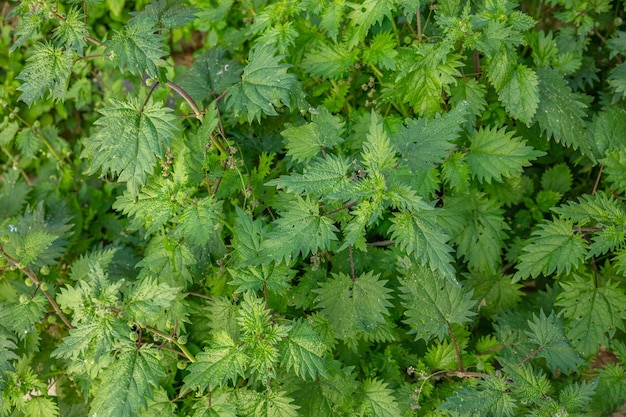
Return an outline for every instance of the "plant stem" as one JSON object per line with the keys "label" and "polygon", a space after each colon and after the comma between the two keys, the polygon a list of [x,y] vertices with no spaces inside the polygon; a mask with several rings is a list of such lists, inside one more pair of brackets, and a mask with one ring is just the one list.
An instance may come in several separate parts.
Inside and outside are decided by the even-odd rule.
{"label": "plant stem", "polygon": [[449,322],[446,319],[446,324],[447,324],[450,336],[454,346],[457,359],[458,366],[460,372],[464,372],[464,369],[459,347],[457,342],[452,328]]}
{"label": "plant stem", "polygon": [[[176,338],[165,333],[153,327],[149,326],[145,326],[145,328],[153,333],[177,346],[188,360],[192,362],[196,362],[196,359],[192,353],[182,344],[178,342]],[[139,323],[135,323],[139,327],[143,327]]]}

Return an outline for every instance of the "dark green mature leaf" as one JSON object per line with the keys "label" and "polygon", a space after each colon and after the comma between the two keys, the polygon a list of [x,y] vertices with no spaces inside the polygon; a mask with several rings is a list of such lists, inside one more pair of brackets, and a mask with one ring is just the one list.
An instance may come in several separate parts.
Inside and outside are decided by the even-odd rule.
{"label": "dark green mature leaf", "polygon": [[119,175],[118,181],[127,183],[127,188],[131,195],[136,196],[140,187],[147,181],[147,174],[152,173],[158,157],[162,157],[165,149],[174,138],[177,132],[176,117],[171,114],[171,109],[164,107],[162,103],[154,103],[151,98],[145,103],[131,96],[127,101],[121,101],[114,99],[110,99],[107,105],[100,110],[102,117],[94,123],[100,128],[87,142],[82,155],[91,158],[91,168],[95,171],[101,169],[105,174],[109,172],[115,175]]}
{"label": "dark green mature leaf", "polygon": [[617,283],[613,284],[609,282],[603,286],[596,286],[593,279],[585,277],[573,276],[571,281],[560,283],[564,291],[558,296],[556,304],[563,308],[562,313],[566,320],[565,326],[568,337],[572,342],[575,348],[585,356],[596,354],[601,345],[607,346],[617,329],[624,330],[624,319],[626,319],[626,296]]}
{"label": "dark green mature leaf", "polygon": [[87,29],[83,14],[76,8],[71,8],[66,15],[65,19],[61,20],[53,32],[53,38],[55,41],[57,46],[64,46],[66,49],[75,51],[79,56],[83,54],[83,50],[87,44],[85,38],[88,34],[88,29]]}
{"label": "dark green mature leaf", "polygon": [[159,74],[159,68],[166,66],[166,62],[162,59],[166,54],[163,42],[165,38],[160,31],[148,22],[138,22],[126,25],[122,31],[115,30],[111,38],[103,44],[111,54],[111,58],[117,67],[122,71],[128,71],[142,78],[146,72],[149,77],[158,78]]}
{"label": "dark green mature leaf", "polygon": [[178,0],[154,0],[139,12],[131,12],[132,18],[129,23],[155,27],[162,27],[168,29],[172,29],[193,22],[195,19],[194,13],[198,10],[189,6],[182,1]]}
{"label": "dark green mature leaf", "polygon": [[[118,340],[124,337],[128,334],[128,326],[118,318],[109,315],[107,316],[95,317],[87,322],[79,325],[69,331],[69,335],[63,338],[62,342],[51,354],[56,357],[72,359],[79,362],[83,357],[90,357],[97,362],[101,360],[105,356],[109,355],[114,348]],[[64,297],[61,305],[67,304],[67,297]]]}
{"label": "dark green mature leaf", "polygon": [[375,24],[381,22],[385,17],[390,18],[392,13],[395,9],[395,2],[391,0],[367,0],[358,4],[349,4],[352,8],[348,16],[350,23],[350,30],[351,30],[349,46],[352,50],[360,42],[364,40],[368,33],[370,28]]}
{"label": "dark green mature leaf", "polygon": [[557,373],[557,369],[566,374],[570,374],[570,372],[577,372],[579,366],[584,363],[565,335],[565,331],[563,325],[553,310],[548,317],[542,310],[538,316],[533,315],[533,320],[528,322],[531,331],[525,331],[529,337],[531,342],[537,345],[536,349],[538,358],[545,358],[548,365],[551,369],[553,373]]}
{"label": "dark green mature leaf", "polygon": [[197,355],[196,361],[188,366],[189,373],[184,379],[185,389],[189,388],[202,391],[215,387],[227,385],[229,381],[236,382],[239,377],[243,377],[248,366],[249,358],[244,352],[241,347],[236,344],[226,331],[222,330],[216,330],[213,335],[213,340],[208,348]]}
{"label": "dark green mature leaf", "polygon": [[612,70],[608,78],[608,83],[612,88],[614,95],[618,98],[623,98],[626,94],[626,63],[622,63],[616,67],[612,69]]}
{"label": "dark green mature leaf", "polygon": [[480,417],[485,415],[502,416],[515,416],[516,404],[515,398],[511,395],[509,384],[506,377],[500,374],[485,376],[480,379],[476,388],[470,387],[464,387],[455,391],[455,396],[448,397],[439,409],[453,411],[465,415]]}
{"label": "dark green mature leaf", "polygon": [[233,247],[232,255],[237,261],[243,265],[254,263],[253,260],[259,260],[262,252],[262,244],[269,229],[260,219],[252,219],[252,217],[246,214],[238,207],[236,207],[237,217],[235,223],[234,234],[232,243]]}
{"label": "dark green mature leaf", "polygon": [[297,417],[299,406],[293,404],[293,399],[287,396],[284,391],[276,391],[269,389],[261,393],[254,391],[242,391],[239,395],[239,404],[242,411],[242,415],[258,417]]}
{"label": "dark green mature leaf", "polygon": [[536,277],[541,274],[550,275],[556,271],[557,274],[568,273],[573,269],[577,268],[587,255],[587,246],[583,236],[574,232],[574,226],[572,222],[558,218],[552,221],[546,221],[538,226],[538,230],[534,231],[528,243],[523,249],[523,253],[519,256],[518,271],[515,276],[523,278],[531,276]]}
{"label": "dark green mature leaf", "polygon": [[265,264],[255,267],[250,266],[246,268],[240,268],[229,271],[233,277],[233,280],[229,282],[229,285],[237,286],[236,292],[240,293],[248,291],[256,291],[263,290],[278,293],[284,292],[288,288],[290,282],[297,272],[284,263],[277,265],[273,264]]}
{"label": "dark green mature leaf", "polygon": [[180,288],[172,287],[165,283],[158,283],[156,279],[151,277],[146,277],[135,284],[127,297],[124,301],[125,310],[124,317],[142,324],[152,325],[161,317],[163,317],[178,295]]}
{"label": "dark green mature leaf", "polygon": [[320,250],[328,249],[332,241],[337,240],[336,234],[338,230],[331,218],[320,215],[320,204],[308,198],[304,199],[299,196],[281,213],[281,217],[274,221],[272,231],[268,233],[267,238],[262,244],[262,252],[266,260],[288,261],[300,255],[305,257]]}
{"label": "dark green mature leaf", "polygon": [[604,157],[607,151],[619,147],[622,142],[620,138],[626,137],[626,109],[620,106],[612,105],[601,111],[596,114],[589,128],[590,135],[592,136],[594,145],[597,150],[596,158],[600,158]]}
{"label": "dark green mature leaf", "polygon": [[626,220],[626,209],[621,202],[615,199],[610,195],[601,191],[599,191],[593,195],[583,195],[578,198],[578,202],[570,201],[558,207],[551,209],[556,213],[562,217],[573,221],[577,224],[583,226],[583,225],[599,223],[601,224],[622,223]]}
{"label": "dark green mature leaf", "polygon": [[380,32],[375,35],[369,45],[363,52],[363,60],[366,64],[378,66],[379,68],[392,70],[396,70],[396,58],[398,54],[396,38],[392,32],[386,31],[388,32]]}
{"label": "dark green mature leaf", "polygon": [[68,80],[71,74],[74,56],[73,52],[62,47],[58,47],[47,42],[36,45],[33,54],[27,59],[27,63],[23,70],[16,78],[23,81],[22,85],[17,88],[22,92],[19,99],[25,102],[28,106],[32,106],[35,102],[43,97],[45,93],[49,90],[49,96],[55,101],[59,101],[64,98],[67,90]]}
{"label": "dark green mature leaf", "polygon": [[288,370],[292,369],[300,378],[305,379],[309,378],[314,379],[320,377],[327,378],[328,376],[326,355],[329,350],[329,346],[325,344],[323,340],[315,329],[309,324],[301,320],[295,322],[293,326],[289,331],[287,338],[280,343],[281,366],[284,366]]}
{"label": "dark green mature leaf", "polygon": [[390,298],[391,290],[385,287],[387,280],[379,280],[379,274],[368,272],[356,277],[354,281],[348,276],[342,273],[333,274],[333,279],[320,284],[320,288],[312,291],[318,294],[315,300],[316,306],[331,324],[337,338],[342,340],[363,337],[369,334],[374,334],[379,326],[386,326],[386,318],[389,314],[388,308],[391,307]]}
{"label": "dark green mature leaf", "polygon": [[228,90],[227,101],[228,108],[232,109],[236,117],[245,115],[249,124],[255,119],[260,122],[263,114],[271,116],[278,115],[276,109],[286,105],[289,109],[300,103],[302,93],[300,89],[300,85],[295,75],[287,72],[289,64],[279,63],[284,56],[276,55],[276,50],[271,47],[257,47],[250,52],[248,65],[244,68],[240,83],[234,85]]}
{"label": "dark green mature leaf", "polygon": [[362,148],[361,156],[366,172],[371,175],[388,175],[396,168],[397,162],[396,151],[390,142],[388,135],[384,128],[383,121],[372,110],[369,130]]}
{"label": "dark green mature leaf", "polygon": [[214,196],[208,196],[196,201],[188,202],[179,217],[177,231],[179,230],[189,244],[203,246],[208,244],[209,240],[214,238],[214,232],[219,226],[219,221],[222,210],[223,201],[216,200]]}
{"label": "dark green mature leaf", "polygon": [[584,119],[586,105],[581,102],[577,95],[573,93],[562,76],[553,70],[541,67],[537,72],[539,83],[539,93],[540,99],[535,118],[541,130],[556,141],[580,151],[583,155],[592,156],[592,148],[588,141],[585,133],[587,125]]}
{"label": "dark green mature leaf", "polygon": [[42,319],[46,311],[47,301],[41,292],[32,297],[27,297],[26,300],[22,300],[11,303],[3,300],[0,304],[0,322],[6,325],[8,329],[12,331],[17,336],[19,340],[23,340],[30,333],[35,333],[35,327]]}
{"label": "dark green mature leaf", "polygon": [[513,382],[510,386],[511,390],[518,394],[523,401],[539,401],[547,396],[552,388],[550,382],[545,374],[536,371],[527,362],[520,364],[512,363],[505,359],[500,359],[500,362],[503,366],[503,373]]}
{"label": "dark green mature leaf", "polygon": [[531,165],[530,161],[546,154],[526,145],[525,141],[514,137],[514,132],[508,131],[504,127],[500,129],[494,128],[479,129],[472,137],[469,151],[466,156],[472,174],[480,181],[489,183],[493,180],[500,181],[504,178],[509,177],[522,172],[524,167]]}
{"label": "dark green mature leaf", "polygon": [[192,270],[197,261],[188,245],[168,236],[161,235],[157,235],[150,240],[145,250],[144,257],[136,266],[142,268],[139,275],[139,279],[148,276],[158,276],[160,281],[165,282],[174,287],[186,287],[189,283],[193,281]]}
{"label": "dark green mature leaf", "polygon": [[181,79],[180,84],[190,95],[195,101],[212,100],[224,92],[233,85],[239,82],[242,69],[241,65],[235,61],[228,58],[222,49],[218,48],[209,49],[196,56],[193,63],[188,71]]}
{"label": "dark green mature leaf", "polygon": [[416,335],[416,340],[422,339],[428,341],[434,337],[443,340],[444,336],[449,332],[451,324],[463,325],[471,321],[476,312],[472,311],[476,303],[472,298],[473,290],[465,290],[462,286],[454,284],[448,280],[441,277],[426,268],[412,265],[403,272],[401,294],[403,305],[406,309],[404,322],[408,324],[411,328],[410,332]]}
{"label": "dark green mature leaf", "polygon": [[414,119],[407,119],[406,126],[401,129],[399,133],[391,138],[392,142],[401,154],[402,163],[407,164],[413,173],[427,170],[444,160],[448,153],[454,146],[453,141],[459,137],[468,109],[468,103],[462,102],[450,111],[433,119],[422,118],[418,120]]}
{"label": "dark green mature leaf", "polygon": [[615,149],[608,151],[605,158],[599,160],[598,162],[604,165],[604,173],[606,176],[606,181],[611,184],[621,193],[626,192],[626,147],[622,145]]}
{"label": "dark green mature leaf", "polygon": [[102,376],[102,381],[95,392],[91,408],[91,413],[100,417],[125,417],[136,415],[147,406],[147,399],[152,398],[152,390],[159,385],[159,378],[166,375],[158,359],[159,350],[147,346],[137,347],[133,344],[124,345],[115,361],[106,368]]}
{"label": "dark green mature leaf", "polygon": [[446,233],[437,223],[435,210],[422,210],[415,213],[401,211],[394,213],[391,219],[392,224],[389,228],[389,232],[400,248],[412,257],[419,264],[428,265],[431,270],[438,272],[452,282],[456,281],[456,271],[452,265],[453,259],[450,253],[452,249],[448,243],[449,237]]}

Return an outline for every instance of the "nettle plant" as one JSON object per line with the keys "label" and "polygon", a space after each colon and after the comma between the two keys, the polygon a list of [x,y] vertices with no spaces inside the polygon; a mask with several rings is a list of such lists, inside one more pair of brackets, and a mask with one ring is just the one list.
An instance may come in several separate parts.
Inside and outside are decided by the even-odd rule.
{"label": "nettle plant", "polygon": [[0,416],[421,416],[602,416],[622,406],[626,395],[626,236],[626,35],[622,0],[439,1],[397,0],[216,1],[30,0],[2,3],[0,165]]}

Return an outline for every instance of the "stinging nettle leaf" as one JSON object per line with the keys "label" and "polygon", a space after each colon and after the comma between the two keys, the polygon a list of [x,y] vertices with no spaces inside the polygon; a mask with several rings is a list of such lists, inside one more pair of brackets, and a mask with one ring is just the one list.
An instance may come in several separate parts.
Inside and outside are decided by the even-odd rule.
{"label": "stinging nettle leaf", "polygon": [[292,157],[297,162],[306,162],[321,154],[323,149],[331,149],[345,140],[341,136],[343,135],[345,123],[338,117],[332,115],[325,107],[319,107],[311,112],[311,122],[305,125],[289,127],[281,132],[281,136],[285,137],[285,147],[287,150],[287,155]]}
{"label": "stinging nettle leaf", "polygon": [[389,388],[387,383],[374,379],[367,379],[363,382],[362,389],[363,395],[361,407],[370,417],[399,417],[403,415],[400,410],[397,404],[397,399],[393,396],[393,391]]}
{"label": "stinging nettle leaf", "polygon": [[314,379],[319,377],[327,378],[328,374],[325,356],[329,350],[329,346],[326,345],[316,330],[310,325],[303,321],[297,321],[289,331],[288,337],[281,342],[280,346],[281,364],[288,370],[292,369],[300,378],[305,379],[309,378]]}
{"label": "stinging nettle leaf", "polygon": [[304,70],[313,75],[325,79],[331,79],[333,80],[340,79],[358,59],[359,49],[354,49],[350,50],[344,44],[335,44],[319,43],[311,51],[307,52],[301,63]]}
{"label": "stinging nettle leaf", "polygon": [[271,47],[257,47],[250,52],[248,65],[244,68],[241,78],[241,82],[232,86],[227,96],[227,106],[232,109],[236,117],[245,115],[249,124],[255,119],[260,122],[263,114],[270,116],[278,116],[277,109],[284,105],[291,109],[295,105],[300,104],[302,93],[299,83],[295,75],[287,72],[291,65],[280,62],[284,56],[276,54],[276,50]]}
{"label": "stinging nettle leaf", "polygon": [[92,159],[91,168],[95,171],[100,169],[105,173],[110,172],[118,176],[118,181],[127,183],[129,193],[136,196],[141,186],[145,184],[148,174],[152,173],[158,157],[162,157],[165,149],[174,138],[177,132],[176,119],[171,109],[164,107],[162,103],[154,103],[151,98],[143,105],[139,99],[131,97],[126,101],[121,101],[114,99],[110,99],[107,105],[99,111],[103,116],[94,123],[101,128],[88,140],[82,155]]}
{"label": "stinging nettle leaf", "polygon": [[159,78],[159,68],[166,66],[166,62],[161,58],[167,55],[163,43],[164,37],[157,28],[145,22],[126,25],[122,31],[114,30],[113,36],[103,44],[109,52],[111,58],[117,67],[122,71],[128,71],[142,78],[146,72],[152,78]]}
{"label": "stinging nettle leaf", "polygon": [[500,181],[504,178],[513,176],[522,172],[523,168],[531,165],[530,161],[546,154],[542,151],[538,151],[529,146],[522,140],[514,137],[514,132],[508,131],[504,127],[500,129],[494,128],[482,128],[473,134],[469,151],[466,156],[472,174],[480,181],[489,183],[493,180]]}
{"label": "stinging nettle leaf", "polygon": [[518,64],[510,79],[498,92],[498,97],[503,103],[510,116],[530,126],[538,107],[539,101],[538,81],[535,71],[521,64]]}

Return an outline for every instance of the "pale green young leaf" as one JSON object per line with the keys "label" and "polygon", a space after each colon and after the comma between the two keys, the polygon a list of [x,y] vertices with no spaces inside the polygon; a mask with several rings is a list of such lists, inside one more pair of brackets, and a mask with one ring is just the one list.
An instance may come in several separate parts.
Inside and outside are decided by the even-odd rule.
{"label": "pale green young leaf", "polygon": [[567,273],[578,268],[587,255],[587,245],[582,235],[575,233],[573,222],[558,218],[552,221],[546,221],[538,226],[537,230],[533,232],[519,259],[517,267],[518,271],[515,276],[519,278],[536,277],[542,274],[546,276],[555,272],[558,274]]}
{"label": "pale green young leaf", "polygon": [[350,177],[346,174],[352,166],[349,160],[333,154],[329,154],[326,158],[316,158],[305,168],[302,174],[293,172],[288,175],[284,175],[276,179],[269,181],[265,185],[272,186],[292,192],[300,194],[306,194],[316,197],[327,198],[333,195],[338,195],[350,184]]}
{"label": "pale green young leaf", "polygon": [[193,282],[193,268],[197,261],[188,245],[170,237],[161,235],[157,235],[150,240],[145,250],[143,259],[137,263],[137,267],[141,268],[138,278],[142,278],[146,276],[158,276],[160,281],[165,282],[174,287],[186,287],[188,283]]}
{"label": "pale green young leaf", "polygon": [[107,105],[100,110],[102,116],[95,123],[99,128],[86,144],[83,155],[91,158],[91,168],[95,171],[101,169],[104,174],[109,172],[119,176],[118,181],[127,183],[127,187],[131,195],[136,196],[140,187],[147,181],[147,175],[152,173],[158,157],[162,157],[164,153],[164,148],[169,146],[170,140],[174,139],[177,132],[176,119],[170,108],[164,107],[163,103],[154,103],[151,97],[145,104],[136,98],[130,97],[127,101],[120,101],[116,99],[110,99]]}
{"label": "pale green young leaf", "polygon": [[170,400],[167,393],[163,387],[160,386],[153,390],[153,398],[148,400],[147,408],[141,413],[139,417],[172,417],[176,415],[176,404]]}
{"label": "pale green young leaf", "polygon": [[392,19],[392,14],[395,10],[395,2],[392,0],[366,0],[361,3],[355,4],[348,4],[352,9],[348,15],[350,23],[349,30],[350,30],[348,47],[351,49],[356,49],[355,47],[364,40],[372,26],[377,23],[381,23],[385,17]]}
{"label": "pale green young leaf", "polygon": [[35,158],[37,154],[44,146],[43,142],[34,129],[28,127],[23,129],[18,133],[16,138],[15,143],[21,154],[26,158]]}
{"label": "pale green young leaf", "polygon": [[366,250],[365,234],[368,226],[372,224],[381,217],[383,207],[379,198],[376,201],[364,200],[358,203],[349,213],[353,216],[351,219],[343,229],[342,231],[344,235],[344,242],[340,248],[341,251],[347,248],[351,245],[355,248],[364,251]]}
{"label": "pale green young leaf", "polygon": [[396,58],[398,54],[397,47],[397,41],[393,32],[387,31],[376,33],[367,47],[363,50],[363,60],[365,64],[377,66],[382,69],[392,70],[396,70]]}
{"label": "pale green young leaf", "polygon": [[124,305],[125,309],[123,317],[129,320],[135,321],[141,324],[152,325],[160,318],[164,316],[167,310],[171,307],[172,303],[178,296],[180,289],[175,287],[171,287],[167,284],[162,282],[160,284],[154,277],[146,277],[135,283],[127,296],[124,300]]}
{"label": "pale green young leaf", "polygon": [[386,175],[390,173],[397,164],[396,151],[392,145],[383,125],[383,120],[381,120],[372,109],[370,126],[361,153],[361,157],[367,173],[376,173]]}
{"label": "pale green young leaf", "polygon": [[189,201],[178,218],[178,224],[176,230],[180,232],[187,242],[193,245],[204,246],[215,236],[215,231],[219,226],[219,222],[222,210],[223,201],[217,200],[212,194],[196,201]]}
{"label": "pale green young leaf", "polygon": [[467,102],[462,102],[449,112],[433,119],[409,119],[399,132],[391,138],[393,144],[398,150],[401,155],[401,162],[408,165],[411,171],[415,173],[428,170],[445,159],[448,153],[454,146],[453,142],[459,137],[468,109]]}
{"label": "pale green young leaf", "polygon": [[561,390],[560,389],[558,397],[560,403],[571,413],[583,413],[588,409],[588,405],[592,398],[598,385],[598,379],[594,379],[590,381],[585,380],[567,385]]}
{"label": "pale green young leaf", "polygon": [[444,181],[449,184],[452,189],[459,193],[466,193],[469,188],[469,182],[471,178],[471,174],[470,167],[466,160],[466,154],[462,152],[456,152],[441,163],[441,176]]}
{"label": "pale green young leaf", "polygon": [[219,386],[226,386],[229,382],[235,383],[239,377],[244,377],[250,359],[246,354],[241,347],[237,345],[225,330],[218,330],[213,333],[213,339],[208,347],[203,352],[196,354],[196,361],[190,364],[188,368],[189,373],[184,377],[184,389],[191,389],[203,392],[208,389],[212,389]]}
{"label": "pale green young leaf", "polygon": [[235,341],[239,340],[239,326],[237,322],[238,312],[238,306],[231,298],[218,296],[211,299],[205,310],[208,318],[208,327],[214,331],[221,330],[225,331],[230,338]]}
{"label": "pale green young leaf", "polygon": [[328,377],[326,356],[330,347],[324,341],[314,327],[302,320],[298,320],[293,325],[288,334],[287,338],[282,341],[279,346],[282,366],[289,371],[293,369],[294,373],[303,379],[316,379],[320,377],[324,378]]}
{"label": "pale green young leaf", "polygon": [[309,51],[305,55],[301,63],[302,68],[310,74],[325,79],[337,80],[344,76],[349,69],[354,65],[358,58],[359,52],[357,48],[350,50],[345,44],[319,42]]}
{"label": "pale green young leaf", "polygon": [[397,404],[398,400],[394,397],[392,389],[388,388],[388,384],[377,379],[366,379],[363,383],[361,389],[362,393],[361,408],[363,415],[371,417],[399,417],[403,415],[400,410]]}
{"label": "pale green young leaf", "polygon": [[619,224],[626,221],[626,210],[621,202],[610,195],[602,191],[598,191],[593,195],[586,194],[579,197],[578,202],[568,201],[567,204],[551,209],[556,213],[562,217],[571,220],[581,226],[598,223],[605,225],[610,224]]}
{"label": "pale green young leaf", "polygon": [[285,391],[276,391],[269,389],[262,393],[254,392],[250,391],[244,400],[239,403],[247,402],[248,404],[242,405],[243,411],[242,415],[253,417],[297,417],[299,406],[293,404],[294,400],[286,395]]}
{"label": "pale green young leaf", "polygon": [[583,155],[592,156],[592,149],[585,133],[587,125],[584,119],[586,105],[579,100],[577,95],[573,93],[561,75],[552,70],[545,68],[540,68],[537,72],[539,83],[539,93],[540,99],[535,118],[541,130],[558,142],[575,149],[579,149]]}
{"label": "pale green young leaf", "polygon": [[517,407],[515,398],[511,393],[507,378],[500,374],[481,377],[476,388],[465,386],[455,391],[455,396],[449,396],[439,408],[443,410],[453,411],[463,415],[468,415],[471,417],[479,417],[487,415],[510,417],[515,415]]}
{"label": "pale green young leaf", "polygon": [[415,334],[416,340],[422,339],[428,341],[434,337],[442,340],[449,331],[449,325],[454,324],[462,326],[471,321],[476,314],[473,310],[476,303],[472,298],[473,291],[465,289],[461,286],[455,284],[424,267],[408,264],[410,269],[406,269],[403,273],[401,292],[406,319],[403,321],[411,327],[410,333]]}
{"label": "pale green young leaf", "polygon": [[448,243],[449,237],[445,231],[437,224],[436,214],[434,210],[422,210],[415,213],[400,211],[393,213],[391,220],[392,224],[389,228],[389,233],[399,248],[412,257],[417,263],[428,266],[432,271],[436,271],[449,280],[455,282],[456,271],[452,265],[453,259],[451,255],[452,249]]}
{"label": "pale green young leaf", "polygon": [[598,162],[604,165],[603,178],[621,193],[626,193],[626,147],[622,145],[615,149],[613,149],[607,152],[605,158],[599,160]]}
{"label": "pale green young leaf", "polygon": [[473,78],[467,77],[462,79],[455,85],[451,87],[450,103],[455,107],[461,105],[465,102],[467,105],[469,114],[476,116],[481,115],[487,106],[487,102],[485,99],[487,92],[486,86],[480,83]]}
{"label": "pale green young leaf", "polygon": [[236,117],[245,115],[249,124],[255,119],[260,122],[263,114],[271,116],[278,115],[276,109],[286,105],[289,109],[300,102],[302,93],[296,75],[286,72],[291,65],[280,62],[284,56],[276,54],[276,50],[271,47],[259,47],[252,50],[249,55],[249,61],[242,74],[240,83],[234,85],[228,90],[227,105],[234,113]]}
{"label": "pale green young leaf", "polygon": [[437,341],[429,346],[423,358],[424,363],[432,369],[449,370],[453,370],[458,369],[458,360],[456,356],[455,345],[452,343],[445,340],[441,342]]}
{"label": "pale green young leaf", "polygon": [[57,46],[62,46],[69,50],[73,50],[77,55],[81,56],[86,45],[85,37],[89,34],[87,29],[83,14],[77,8],[73,7],[67,12],[65,19],[60,20],[58,26],[54,29],[52,37]]}
{"label": "pale green young leaf", "polygon": [[159,378],[166,376],[164,370],[158,359],[159,350],[145,345],[138,348],[133,344],[123,346],[115,361],[105,369],[98,389],[94,390],[94,396],[91,406],[91,413],[100,417],[125,417],[139,414],[147,405],[147,399],[152,399],[153,387],[159,387]]}
{"label": "pale green young leaf", "polygon": [[342,273],[333,274],[333,279],[320,284],[320,288],[313,290],[317,295],[315,300],[316,306],[331,324],[337,338],[342,340],[359,338],[375,332],[377,327],[386,325],[386,318],[389,314],[388,308],[392,306],[390,302],[391,296],[391,290],[385,287],[387,280],[379,280],[379,274],[368,272],[356,277],[354,281],[348,276]]}
{"label": "pale green young leaf", "polygon": [[8,117],[4,117],[0,125],[0,146],[6,146],[10,144],[18,132],[20,127],[16,120],[12,120]]}
{"label": "pale green young leaf", "polygon": [[242,265],[246,265],[256,262],[252,261],[260,259],[262,248],[262,244],[268,232],[268,227],[259,219],[253,219],[250,215],[246,214],[238,206],[236,209],[237,217],[235,221],[234,233],[232,243],[233,249],[232,256]]}
{"label": "pale green young leaf", "polygon": [[592,400],[595,406],[608,412],[622,406],[626,397],[626,371],[623,366],[609,362],[603,368],[598,370],[599,375],[597,388]]}
{"label": "pale green young leaf", "polygon": [[552,388],[550,382],[545,374],[533,369],[528,362],[517,364],[510,362],[502,357],[499,361],[503,367],[503,373],[514,382],[510,385],[510,389],[519,396],[522,401],[539,401],[547,396],[551,392]]}
{"label": "pale green young leaf", "polygon": [[278,265],[272,264],[263,264],[259,266],[250,266],[243,268],[232,269],[229,271],[233,278],[228,285],[237,286],[235,292],[240,293],[248,291],[254,291],[265,290],[277,293],[284,292],[289,286],[290,281],[294,278],[296,271],[292,269],[287,265],[283,263]]}
{"label": "pale green young leaf", "polygon": [[24,101],[28,106],[32,106],[35,102],[42,98],[47,91],[49,91],[49,96],[55,101],[59,101],[64,98],[67,90],[68,82],[72,68],[74,55],[72,51],[59,47],[54,46],[50,42],[36,44],[33,53],[27,60],[24,68],[16,78],[24,82],[17,89],[22,92],[18,100]]}
{"label": "pale green young leaf", "polygon": [[121,320],[111,315],[94,317],[70,330],[68,336],[64,337],[62,343],[52,352],[52,356],[71,359],[75,361],[79,361],[85,357],[90,357],[96,362],[100,360],[111,353],[117,342],[128,335],[128,325]]}
{"label": "pale green young leaf", "polygon": [[411,54],[407,54],[399,68],[395,83],[394,98],[410,105],[419,116],[434,116],[442,110],[444,92],[457,82],[457,78],[461,75],[457,68],[462,66],[461,56],[453,53],[449,50],[450,46],[444,43],[435,44],[431,43],[423,43],[414,47]]}
{"label": "pale green young leaf", "polygon": [[13,9],[20,15],[19,25],[13,34],[15,38],[10,47],[9,52],[10,54],[30,40],[35,39],[41,35],[41,29],[44,22],[45,22],[43,12],[41,10],[37,13],[32,13],[20,9],[27,4],[24,4]]}
{"label": "pale green young leaf", "polygon": [[292,157],[297,162],[306,162],[321,154],[323,149],[331,149],[343,141],[343,137],[345,122],[338,117],[333,115],[324,107],[319,107],[311,112],[311,120],[308,124],[300,126],[292,126],[282,131],[281,134],[285,139],[285,147],[287,150],[287,155]]}
{"label": "pale green young leaf", "polygon": [[528,321],[530,331],[526,331],[530,341],[536,345],[537,358],[544,358],[554,374],[559,370],[567,375],[571,372],[577,372],[578,368],[584,363],[577,352],[566,337],[564,328],[562,323],[553,310],[548,317],[541,309],[539,316],[533,315],[533,319]]}
{"label": "pale green young leaf", "polygon": [[50,397],[38,395],[30,398],[26,401],[25,406],[26,415],[30,417],[57,417],[60,415],[58,406],[56,402]]}
{"label": "pale green young leaf", "polygon": [[498,92],[498,96],[510,116],[528,125],[530,125],[537,110],[539,100],[538,81],[535,71],[521,64],[518,64],[509,80]]}
{"label": "pale green young leaf", "polygon": [[262,253],[266,260],[288,261],[301,255],[305,257],[320,250],[328,249],[332,241],[337,240],[336,234],[338,230],[331,218],[320,215],[319,203],[309,198],[304,199],[298,195],[290,205],[280,213],[280,217],[272,223],[272,229],[267,236],[267,240],[262,242]]}
{"label": "pale green young leaf", "polygon": [[512,131],[507,132],[505,127],[499,129],[495,128],[480,128],[472,137],[469,151],[466,156],[472,174],[481,182],[489,183],[493,180],[500,181],[504,178],[513,176],[522,172],[523,168],[531,165],[531,161],[545,154],[544,152],[538,151],[527,145],[524,140],[515,137]]}
{"label": "pale green young leaf", "polygon": [[215,388],[212,387],[211,392],[209,395],[203,397],[193,404],[194,413],[192,417],[238,417],[237,410],[237,406],[234,400],[232,392]]}
{"label": "pale green young leaf", "polygon": [[159,29],[146,22],[128,23],[122,31],[114,30],[113,34],[109,40],[103,43],[109,53],[111,58],[118,69],[122,71],[128,71],[141,78],[146,74],[151,77],[155,78],[159,78],[159,68],[164,67],[168,64],[162,58],[167,55],[163,41],[166,38],[160,33]]}
{"label": "pale green young leaf", "polygon": [[[512,77],[517,67],[517,57],[513,51],[510,48],[498,46],[498,49],[488,61],[486,68],[487,75],[490,82],[496,91],[502,90]],[[494,38],[488,37],[492,43],[497,40]]]}
{"label": "pale green young leaf", "polygon": [[162,230],[167,223],[175,216],[180,207],[174,199],[175,194],[178,188],[174,182],[168,179],[161,177],[152,177],[147,183],[136,195],[129,190],[127,190],[115,200],[112,207],[129,218],[129,228],[137,230],[145,229],[145,235],[151,235]]}
{"label": "pale green young leaf", "polygon": [[319,27],[334,41],[337,41],[337,37],[339,33],[346,9],[346,0],[335,0],[331,2],[325,2],[325,8],[320,17]]}
{"label": "pale green young leaf", "polygon": [[592,237],[592,241],[590,245],[590,249],[588,257],[604,255],[604,254],[615,251],[624,247],[626,243],[626,230],[623,225],[607,225],[599,231]]}
{"label": "pale green young leaf", "polygon": [[40,291],[39,293],[23,302],[18,301],[11,303],[5,300],[0,302],[0,322],[6,325],[6,327],[14,333],[21,342],[29,334],[36,333],[36,325],[43,319],[47,306],[47,300]]}
{"label": "pale green young leaf", "polygon": [[592,278],[574,276],[571,281],[560,283],[563,290],[557,298],[556,305],[562,307],[561,313],[566,320],[565,325],[568,338],[572,341],[575,348],[585,356],[594,355],[602,345],[606,347],[617,329],[624,330],[624,319],[626,319],[626,296],[617,283],[613,284],[609,282],[602,286],[597,286]]}
{"label": "pale green young leaf", "polygon": [[1,324],[0,326],[0,391],[4,390],[5,381],[7,377],[6,373],[15,371],[14,370],[13,362],[19,359],[19,356],[13,351],[17,349],[15,342],[15,337],[8,328]]}

